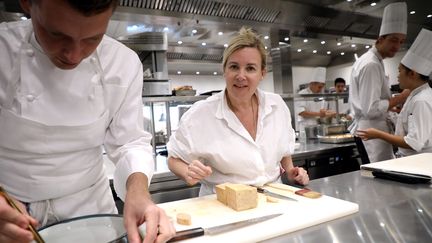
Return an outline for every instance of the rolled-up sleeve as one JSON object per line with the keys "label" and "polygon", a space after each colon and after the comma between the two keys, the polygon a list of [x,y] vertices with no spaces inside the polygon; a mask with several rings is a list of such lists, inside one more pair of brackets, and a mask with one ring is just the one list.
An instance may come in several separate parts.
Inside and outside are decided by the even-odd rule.
{"label": "rolled-up sleeve", "polygon": [[388,110],[389,103],[388,99],[381,99],[382,90],[384,83],[383,77],[386,75],[382,71],[380,65],[377,63],[370,63],[363,68],[360,73],[359,84],[359,96],[361,104],[361,108],[367,118],[371,119],[375,119],[383,116]]}
{"label": "rolled-up sleeve", "polygon": [[132,173],[139,172],[143,173],[147,176],[149,184],[154,172],[154,161],[151,143],[151,134],[143,130],[143,115],[142,90],[142,79],[143,75],[142,71],[142,67],[139,60],[133,60],[139,62],[130,62],[137,63],[135,68],[130,68],[133,70],[131,76],[122,78],[133,80],[126,89],[126,93],[123,100],[119,101],[120,104],[117,110],[114,111],[113,117],[107,131],[104,144],[109,158],[115,163],[116,167],[114,173],[114,187],[118,196],[124,201],[126,193],[126,183],[128,178]]}

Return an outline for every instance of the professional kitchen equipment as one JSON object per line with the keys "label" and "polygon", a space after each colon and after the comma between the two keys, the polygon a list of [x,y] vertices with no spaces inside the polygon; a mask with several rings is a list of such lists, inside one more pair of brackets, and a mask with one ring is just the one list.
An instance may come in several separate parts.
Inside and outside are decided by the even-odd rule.
{"label": "professional kitchen equipment", "polygon": [[169,96],[172,94],[170,81],[168,80],[154,80],[148,79],[150,80],[144,80],[143,86],[143,90],[142,95],[145,96]]}

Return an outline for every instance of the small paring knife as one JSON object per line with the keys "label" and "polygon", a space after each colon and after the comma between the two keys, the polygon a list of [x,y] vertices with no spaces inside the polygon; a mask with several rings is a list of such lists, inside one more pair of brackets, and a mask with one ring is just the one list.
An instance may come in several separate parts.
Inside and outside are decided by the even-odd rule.
{"label": "small paring knife", "polygon": [[259,186],[253,186],[256,187],[258,192],[268,196],[270,196],[281,199],[295,201],[297,202],[298,200],[287,196],[272,192]]}

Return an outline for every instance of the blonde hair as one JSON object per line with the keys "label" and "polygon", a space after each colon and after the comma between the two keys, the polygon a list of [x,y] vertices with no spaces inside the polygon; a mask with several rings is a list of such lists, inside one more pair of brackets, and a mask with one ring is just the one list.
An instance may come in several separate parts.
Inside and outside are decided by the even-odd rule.
{"label": "blonde hair", "polygon": [[260,35],[256,33],[250,28],[242,27],[239,32],[235,37],[230,40],[228,47],[224,50],[223,57],[223,69],[225,70],[228,58],[236,51],[248,47],[255,48],[259,51],[261,58],[261,68],[262,70],[266,68],[266,55],[267,55],[263,41]]}

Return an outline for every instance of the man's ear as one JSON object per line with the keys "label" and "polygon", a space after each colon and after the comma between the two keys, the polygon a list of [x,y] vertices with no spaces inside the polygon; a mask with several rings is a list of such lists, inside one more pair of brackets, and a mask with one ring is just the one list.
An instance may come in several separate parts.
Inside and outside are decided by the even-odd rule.
{"label": "man's ear", "polygon": [[19,0],[20,4],[21,7],[26,15],[30,15],[30,11],[32,3],[31,4],[31,0]]}

